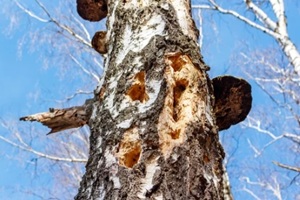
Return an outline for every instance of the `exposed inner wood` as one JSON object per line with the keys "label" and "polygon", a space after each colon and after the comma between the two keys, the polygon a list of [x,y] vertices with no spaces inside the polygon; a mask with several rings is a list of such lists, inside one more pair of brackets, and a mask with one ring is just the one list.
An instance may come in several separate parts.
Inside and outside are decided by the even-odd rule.
{"label": "exposed inner wood", "polygon": [[167,84],[167,94],[164,103],[164,107],[159,117],[158,128],[160,142],[160,146],[161,150],[165,157],[168,157],[172,151],[173,148],[183,143],[186,139],[186,133],[185,135],[187,125],[196,117],[197,118],[196,110],[193,110],[198,107],[199,102],[198,85],[190,83],[197,83],[200,78],[200,71],[194,65],[189,57],[189,56],[179,53],[172,54],[168,54],[166,57],[166,69],[164,74]]}
{"label": "exposed inner wood", "polygon": [[145,72],[143,71],[140,72],[135,75],[135,76],[133,85],[128,89],[126,94],[132,101],[136,101],[137,100],[143,103],[149,100],[149,97],[147,93],[146,94],[145,79]]}
{"label": "exposed inner wood", "polygon": [[141,142],[139,138],[138,129],[139,128],[133,127],[135,128],[131,128],[126,131],[125,132],[119,146],[119,149],[117,155],[119,162],[119,164],[128,168],[132,168],[138,161],[140,157],[141,153]]}

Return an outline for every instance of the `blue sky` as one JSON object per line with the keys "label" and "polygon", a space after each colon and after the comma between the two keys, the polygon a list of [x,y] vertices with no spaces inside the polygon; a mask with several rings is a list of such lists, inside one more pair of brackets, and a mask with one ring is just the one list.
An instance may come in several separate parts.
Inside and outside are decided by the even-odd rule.
{"label": "blue sky", "polygon": [[[1,46],[0,51],[0,86],[2,90],[0,100],[0,119],[15,121],[15,126],[28,130],[32,126],[36,130],[40,129],[46,133],[47,129],[35,124],[24,125],[24,122],[17,122],[18,117],[37,112],[45,111],[50,107],[59,105],[53,99],[63,99],[79,87],[81,78],[71,78],[61,77],[62,70],[56,64],[56,60],[48,60],[54,66],[46,69],[41,59],[47,50],[54,47],[49,44],[44,46],[43,48],[33,52],[29,51],[29,47],[23,47],[21,56],[19,56],[19,43],[28,27],[34,25],[41,28],[45,25],[33,22],[28,17],[24,17],[20,22],[20,26],[14,31],[8,34],[2,31],[8,27],[9,23],[7,19],[3,18],[0,21],[0,42]],[[228,70],[233,54],[237,54],[241,44],[247,44],[254,48],[263,48],[277,45],[272,38],[260,32],[255,30],[240,22],[234,20],[230,17],[219,16],[209,13],[206,18],[214,17],[215,24],[218,28],[217,32],[212,31],[210,22],[206,22],[204,32],[205,36],[202,53],[206,62],[210,65],[212,69],[210,73],[212,77],[226,73],[234,75],[245,76],[237,69],[230,67]],[[40,199],[26,193],[15,191],[19,188],[24,189],[28,187],[37,188],[40,182],[51,187],[51,177],[39,175],[37,178],[34,173],[34,164],[33,160],[35,156],[24,156],[25,162],[19,162],[20,155],[24,155],[14,148],[0,141],[0,199]],[[228,131],[220,133],[221,138],[226,138],[227,147],[231,152],[237,145],[239,149],[235,151],[236,158],[231,164],[231,170],[236,169],[248,171],[240,166],[250,166],[253,159],[241,159],[242,164],[237,162],[236,159],[249,156],[254,153],[247,147],[248,145],[247,140],[250,136],[258,146],[264,144],[269,138],[253,132],[253,130],[243,129],[239,126],[235,126]],[[288,28],[291,37],[299,49],[300,42],[299,29],[299,19],[300,11],[299,7],[292,5],[291,1],[287,1],[287,13],[289,24]],[[285,156],[284,150],[277,154],[272,154],[272,151],[254,162],[260,163],[264,167],[271,165],[271,160],[280,160],[288,162],[290,158]],[[262,104],[267,105],[271,103],[264,93],[252,83],[253,90],[254,104],[257,108]],[[243,193],[235,190],[237,199],[252,199]],[[237,175],[232,172],[232,184],[235,185],[239,184]],[[0,126],[0,135],[8,136],[10,132]],[[48,5],[55,6],[59,1],[54,1]],[[274,147],[275,150],[282,147],[280,145]],[[251,177],[256,178],[257,174],[252,174]],[[294,173],[288,174],[292,177]],[[44,134],[39,137],[46,137]],[[283,171],[278,168],[278,172]],[[95,87],[91,84],[90,88]],[[87,98],[83,95],[82,99]],[[70,88],[70,92],[66,91]]]}
{"label": "blue sky", "polygon": [[[55,87],[58,83],[52,80],[57,80],[54,70],[44,70],[40,65],[37,58],[39,57],[38,53],[29,53],[24,50],[22,57],[18,57],[18,42],[23,32],[16,32],[8,37],[1,33],[0,38],[0,43],[2,47],[0,49],[0,87],[2,88],[2,92],[0,100],[0,118],[3,120],[16,120],[21,116],[27,115],[30,110],[35,111],[40,110],[32,107],[39,107],[30,96],[35,94],[41,88],[48,88]],[[30,165],[22,164],[18,160],[18,153],[19,151],[6,144],[1,141],[0,148],[0,167],[1,171],[0,176],[0,199],[27,199],[20,197],[23,195],[16,192],[15,186],[18,188],[24,185],[29,185],[32,181],[32,176],[30,170]],[[10,134],[0,126],[1,135],[5,135]],[[7,26],[7,23],[1,22],[0,29],[3,30],[3,27]]]}

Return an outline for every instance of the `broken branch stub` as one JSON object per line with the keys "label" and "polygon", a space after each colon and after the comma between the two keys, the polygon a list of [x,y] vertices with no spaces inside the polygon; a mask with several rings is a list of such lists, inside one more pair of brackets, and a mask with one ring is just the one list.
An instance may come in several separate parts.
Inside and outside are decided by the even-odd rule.
{"label": "broken branch stub", "polygon": [[91,21],[99,21],[106,17],[107,15],[107,5],[106,0],[77,0],[77,11],[78,13],[83,19]]}
{"label": "broken branch stub", "polygon": [[73,128],[77,128],[87,124],[89,117],[87,114],[85,106],[75,106],[77,107],[73,107],[64,109],[55,109],[51,108],[50,107],[49,112],[38,113],[36,114],[23,117],[20,118],[21,121],[36,121],[41,123],[51,129],[51,131],[47,134],[49,134]]}
{"label": "broken branch stub", "polygon": [[252,104],[251,85],[246,81],[242,79],[236,78],[232,76],[221,76],[213,79],[212,78],[212,82],[214,90],[215,101],[214,108],[216,119],[217,126],[219,127],[219,131],[227,129],[232,125],[234,125],[244,120],[247,116],[250,111]]}

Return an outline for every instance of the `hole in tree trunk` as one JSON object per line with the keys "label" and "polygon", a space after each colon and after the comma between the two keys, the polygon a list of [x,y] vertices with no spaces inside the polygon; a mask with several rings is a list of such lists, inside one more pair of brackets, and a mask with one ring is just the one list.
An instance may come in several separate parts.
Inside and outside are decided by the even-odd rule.
{"label": "hole in tree trunk", "polygon": [[180,112],[181,108],[180,103],[180,98],[186,89],[187,85],[188,85],[188,81],[186,80],[180,80],[176,82],[176,85],[173,89],[174,100],[173,101],[173,119],[177,122],[179,120],[180,116]]}
{"label": "hole in tree trunk", "polygon": [[172,139],[178,139],[180,135],[180,129],[177,129],[175,130],[170,133],[169,133]]}
{"label": "hole in tree trunk", "polygon": [[124,157],[122,161],[125,166],[129,168],[131,168],[138,162],[140,155],[141,151],[141,147],[139,146],[135,146],[133,149],[124,155]]}
{"label": "hole in tree trunk", "polygon": [[139,100],[140,102],[144,102],[148,100],[149,98],[146,92],[145,81],[145,73],[143,70],[135,75],[135,83],[128,89],[127,94],[130,98],[132,101]]}
{"label": "hole in tree trunk", "polygon": [[132,168],[134,165],[138,163],[141,153],[142,149],[141,146],[141,142],[139,138],[138,128],[136,127],[132,128],[131,128],[126,131],[125,132],[119,146],[119,150],[117,154],[119,156],[117,156],[119,160],[119,164],[124,166],[128,168]]}

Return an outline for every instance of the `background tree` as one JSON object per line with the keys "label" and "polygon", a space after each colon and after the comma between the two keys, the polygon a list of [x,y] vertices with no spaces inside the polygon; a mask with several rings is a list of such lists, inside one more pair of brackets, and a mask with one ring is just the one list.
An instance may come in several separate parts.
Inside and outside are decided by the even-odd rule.
{"label": "background tree", "polygon": [[[223,14],[227,14],[232,16],[238,20],[272,37],[279,46],[260,50],[251,50],[251,53],[243,52],[236,56],[234,65],[244,66],[243,71],[265,92],[280,114],[276,117],[272,116],[269,123],[264,123],[260,116],[264,116],[265,120],[270,113],[275,113],[268,109],[264,109],[257,112],[256,116],[248,118],[247,126],[270,138],[262,147],[258,147],[249,138],[248,143],[255,153],[255,157],[262,155],[267,148],[280,140],[280,144],[274,147],[280,146],[285,149],[285,153],[290,155],[291,159],[299,146],[299,136],[298,132],[299,128],[298,92],[299,68],[300,54],[290,36],[288,31],[287,24],[288,20],[286,8],[290,1],[255,1],[249,0],[245,1],[235,8],[231,6],[229,9],[223,8],[229,6],[225,4],[221,5],[213,0],[209,0],[206,5],[195,5],[194,8],[205,9],[210,9]],[[253,182],[249,176],[245,177],[246,182],[256,186],[269,189],[277,199],[282,199],[282,188],[286,188],[284,185],[298,184],[297,176],[289,178],[283,176],[279,178],[275,171],[271,175],[271,180],[267,180],[261,179]],[[294,160],[293,164],[287,165],[279,163],[275,161],[273,163],[281,167],[297,172],[299,172],[298,161]],[[250,194],[254,198],[259,197],[251,190],[245,188],[244,190]],[[240,14],[240,7],[248,8],[248,12]],[[276,126],[278,117],[280,120],[280,127]],[[282,139],[290,140],[282,143]],[[286,149],[292,149],[291,153]],[[271,130],[270,125],[274,127]],[[286,184],[283,179],[287,180]]]}

